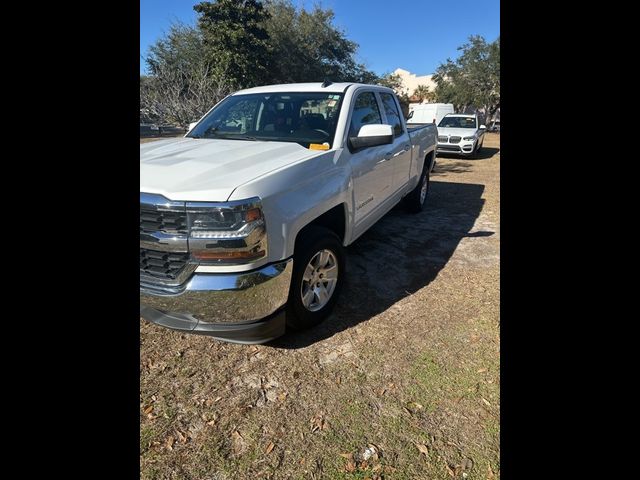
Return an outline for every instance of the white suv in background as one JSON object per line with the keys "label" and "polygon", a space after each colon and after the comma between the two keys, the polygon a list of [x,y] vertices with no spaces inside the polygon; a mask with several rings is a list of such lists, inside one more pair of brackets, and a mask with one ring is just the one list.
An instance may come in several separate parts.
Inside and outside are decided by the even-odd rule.
{"label": "white suv in background", "polygon": [[438,141],[437,152],[460,154],[466,156],[470,156],[474,155],[480,151],[482,147],[486,130],[486,126],[480,123],[479,115],[473,114],[448,114],[442,119],[438,125]]}

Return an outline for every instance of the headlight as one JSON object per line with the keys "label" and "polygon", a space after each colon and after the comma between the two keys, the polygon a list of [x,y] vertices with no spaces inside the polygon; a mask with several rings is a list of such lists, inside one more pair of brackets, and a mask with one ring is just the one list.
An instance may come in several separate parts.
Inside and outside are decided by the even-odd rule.
{"label": "headlight", "polygon": [[209,203],[191,202],[187,203],[187,215],[189,230],[189,248],[193,256],[204,264],[229,264],[248,263],[265,257],[267,253],[266,229],[260,198],[253,198],[248,200],[224,203]]}
{"label": "headlight", "polygon": [[468,137],[463,137],[463,140],[468,141],[472,141],[476,139],[476,137],[475,136],[472,136]]}

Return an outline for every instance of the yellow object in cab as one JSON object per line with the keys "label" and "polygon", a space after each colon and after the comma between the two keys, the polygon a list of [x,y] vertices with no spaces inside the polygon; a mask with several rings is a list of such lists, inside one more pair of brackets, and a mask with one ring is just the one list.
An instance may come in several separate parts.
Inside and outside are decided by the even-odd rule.
{"label": "yellow object in cab", "polygon": [[312,150],[328,150],[330,149],[330,145],[326,142],[322,144],[318,144],[312,143],[309,145],[309,149]]}

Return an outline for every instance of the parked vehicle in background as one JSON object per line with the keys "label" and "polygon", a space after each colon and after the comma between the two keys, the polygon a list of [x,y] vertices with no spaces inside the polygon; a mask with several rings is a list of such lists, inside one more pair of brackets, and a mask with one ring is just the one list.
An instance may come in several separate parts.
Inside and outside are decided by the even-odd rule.
{"label": "parked vehicle in background", "polygon": [[495,122],[491,124],[487,130],[491,132],[500,132],[500,120],[496,120]]}
{"label": "parked vehicle in background", "polygon": [[481,121],[477,114],[449,114],[444,117],[438,125],[438,152],[453,153],[469,156],[477,154],[482,148],[486,126],[480,123]]}
{"label": "parked vehicle in background", "polygon": [[438,103],[432,103],[428,104],[409,105],[409,113],[407,123],[412,124],[422,124],[433,123],[438,125],[445,115],[454,113],[454,108],[452,104]]}
{"label": "parked vehicle in background", "polygon": [[168,136],[172,136],[183,135],[185,132],[185,128],[169,124],[160,124],[140,123],[140,137]]}
{"label": "parked vehicle in background", "polygon": [[140,313],[143,318],[166,327],[242,343],[263,343],[284,333],[286,325],[297,330],[314,326],[330,315],[344,280],[345,260],[344,247],[352,243],[402,199],[410,212],[421,212],[427,198],[430,174],[435,158],[437,130],[435,125],[412,127],[406,124],[397,98],[392,89],[374,85],[328,82],[257,87],[237,92],[221,101],[182,137],[140,145]]}
{"label": "parked vehicle in background", "polygon": [[140,136],[154,136],[159,134],[159,129],[158,125],[154,124],[144,123],[140,123]]}

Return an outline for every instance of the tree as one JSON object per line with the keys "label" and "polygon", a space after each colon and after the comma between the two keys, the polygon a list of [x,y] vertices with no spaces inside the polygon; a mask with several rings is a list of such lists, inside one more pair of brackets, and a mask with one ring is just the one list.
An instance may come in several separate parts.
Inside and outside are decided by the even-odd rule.
{"label": "tree", "polygon": [[262,84],[269,73],[272,54],[265,22],[269,18],[269,14],[259,0],[218,0],[214,2],[203,2],[194,6],[194,10],[199,14],[198,25],[202,36],[204,48],[201,53],[213,67],[217,76],[225,75],[226,81],[236,88],[244,88]]}
{"label": "tree", "polygon": [[193,7],[198,14],[197,26],[172,25],[168,33],[151,46],[146,59],[149,76],[140,78],[141,118],[185,124],[197,119],[219,100],[232,91],[264,84],[304,82],[319,82],[324,80],[375,83],[381,79],[355,59],[357,44],[347,39],[345,33],[333,25],[334,12],[317,6],[311,11],[295,7],[290,0],[219,0],[212,2],[201,2]]}
{"label": "tree", "polygon": [[140,77],[140,102],[141,120],[184,125],[198,119],[212,106],[233,90],[223,71],[214,68],[203,54],[203,41],[199,29],[175,22],[170,28],[168,33],[151,46],[145,59],[150,75]]}
{"label": "tree", "polygon": [[264,5],[268,14],[264,24],[268,35],[268,41],[273,52],[271,68],[268,83],[318,82],[329,79],[335,82],[344,81],[369,81],[377,76],[358,63],[354,59],[358,44],[347,39],[345,33],[333,26],[334,12],[330,9],[326,9],[316,6],[310,12],[303,8],[297,9],[290,0],[272,0]]}
{"label": "tree", "polygon": [[439,66],[433,78],[437,85],[435,93],[438,102],[453,103],[457,110],[463,110],[468,107],[483,108],[488,116],[494,115],[500,105],[500,39],[488,44],[482,36],[470,36],[467,43],[458,48],[463,53],[454,61],[449,59]]}
{"label": "tree", "polygon": [[417,97],[419,102],[423,102],[425,100],[429,102],[435,100],[435,93],[431,92],[430,88],[426,85],[419,85],[414,91],[412,97]]}

